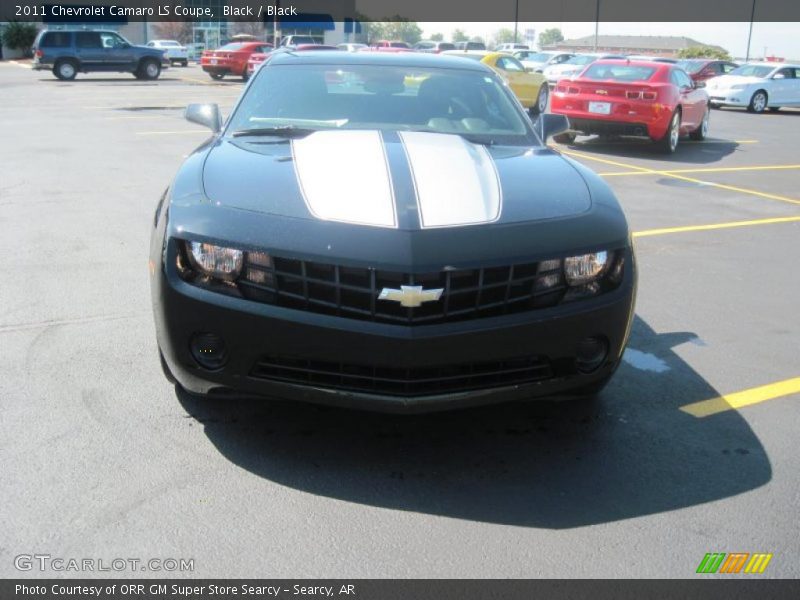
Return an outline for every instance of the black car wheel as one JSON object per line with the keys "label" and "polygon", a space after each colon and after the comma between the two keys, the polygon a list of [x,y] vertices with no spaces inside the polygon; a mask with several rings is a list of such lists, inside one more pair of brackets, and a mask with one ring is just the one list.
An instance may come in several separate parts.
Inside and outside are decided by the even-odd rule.
{"label": "black car wheel", "polygon": [[702,121],[698,128],[690,133],[690,138],[696,141],[700,141],[704,140],[707,136],[709,126],[710,112],[710,108],[707,107],[704,114]]}
{"label": "black car wheel", "polygon": [[184,67],[188,67],[188,59],[186,60],[181,61],[181,65]]}
{"label": "black car wheel", "polygon": [[674,153],[678,145],[680,134],[681,113],[680,110],[676,110],[673,114],[668,128],[663,137],[655,142],[661,152],[668,154]]}
{"label": "black car wheel", "polygon": [[222,73],[210,72],[209,74],[212,79],[217,80],[221,80],[224,76],[224,74]]}
{"label": "black car wheel", "polygon": [[53,72],[56,77],[61,80],[67,81],[75,79],[78,69],[77,64],[71,60],[60,60],[54,65]]}
{"label": "black car wheel", "polygon": [[749,112],[757,113],[762,113],[767,107],[768,98],[767,93],[763,90],[757,90],[753,95],[747,108]]}
{"label": "black car wheel", "polygon": [[573,144],[577,136],[575,133],[559,133],[561,134],[554,135],[553,138],[554,141],[560,144]]}
{"label": "black car wheel", "polygon": [[136,74],[138,79],[155,80],[160,76],[161,70],[161,66],[158,61],[150,59],[145,59],[140,64]]}

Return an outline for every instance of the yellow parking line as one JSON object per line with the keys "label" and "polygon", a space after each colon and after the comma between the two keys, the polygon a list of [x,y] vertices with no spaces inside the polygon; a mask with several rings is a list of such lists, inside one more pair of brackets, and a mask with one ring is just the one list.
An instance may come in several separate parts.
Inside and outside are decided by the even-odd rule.
{"label": "yellow parking line", "polygon": [[713,230],[771,224],[793,222],[800,222],[800,216],[792,217],[768,218],[764,219],[729,222],[713,224],[686,226],[646,230],[631,233],[635,238],[685,232]]}
{"label": "yellow parking line", "polygon": [[800,169],[800,165],[796,164],[790,165],[769,165],[741,167],[724,167],[702,168],[680,169],[658,170],[654,170],[650,172],[634,171],[610,172],[598,173],[598,175],[605,177],[655,174],[664,175],[676,174],[699,173],[715,173],[747,171],[778,170],[793,170]]}
{"label": "yellow parking line", "polygon": [[784,196],[762,192],[756,190],[701,180],[669,172],[660,172],[657,170],[621,162],[598,157],[578,152],[561,150],[562,153],[572,156],[611,165],[646,173],[659,175],[662,174],[667,177],[678,179],[707,186],[751,195],[768,199],[780,201],[797,205],[800,205],[800,200],[795,199]]}
{"label": "yellow parking line", "polygon": [[680,410],[697,418],[701,418],[759,403],[793,394],[800,393],[800,377],[798,377],[726,395],[681,406]]}

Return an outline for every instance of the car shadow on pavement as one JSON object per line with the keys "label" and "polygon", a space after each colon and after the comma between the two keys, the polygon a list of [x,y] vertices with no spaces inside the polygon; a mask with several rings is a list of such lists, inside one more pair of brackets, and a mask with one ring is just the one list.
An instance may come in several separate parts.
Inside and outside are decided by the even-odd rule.
{"label": "car shadow on pavement", "polygon": [[662,162],[672,162],[680,164],[710,164],[720,161],[737,151],[740,145],[735,141],[712,137],[700,142],[691,140],[687,138],[681,138],[676,151],[670,155],[664,154],[651,141],[634,138],[613,138],[607,139],[596,136],[591,137],[581,137],[574,143],[567,146],[555,147],[558,149],[595,154],[599,156],[608,156],[610,160],[636,159]]}
{"label": "car shadow on pavement", "polygon": [[491,406],[452,412],[410,416],[385,415],[271,401],[200,399],[178,390],[179,401],[192,418],[203,424],[206,435],[224,457],[257,476],[308,493],[373,506],[485,522],[554,529],[571,528],[675,510],[742,494],[767,483],[772,476],[769,460],[757,437],[736,410],[699,419],[678,409],[685,404],[718,396],[718,392],[672,350],[676,345],[699,340],[691,333],[656,333],[643,321],[636,317],[629,346],[635,360],[623,362],[614,380],[595,402],[539,402]]}

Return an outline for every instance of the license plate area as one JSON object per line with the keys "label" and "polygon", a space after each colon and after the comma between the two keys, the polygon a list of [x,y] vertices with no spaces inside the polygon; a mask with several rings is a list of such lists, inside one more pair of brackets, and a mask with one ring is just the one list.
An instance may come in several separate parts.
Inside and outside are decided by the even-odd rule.
{"label": "license plate area", "polygon": [[210,62],[210,64],[215,65],[217,65],[218,62],[217,59],[211,59]]}
{"label": "license plate area", "polygon": [[606,115],[610,114],[611,110],[611,104],[608,102],[589,102],[588,108],[588,112],[596,114],[601,114]]}

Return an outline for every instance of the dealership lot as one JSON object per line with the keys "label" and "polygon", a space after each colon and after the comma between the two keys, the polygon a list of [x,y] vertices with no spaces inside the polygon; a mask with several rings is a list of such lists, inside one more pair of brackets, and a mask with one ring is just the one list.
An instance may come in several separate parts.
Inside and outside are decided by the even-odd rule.
{"label": "dealership lot", "polygon": [[[796,438],[800,389],[797,259],[800,255],[800,110],[756,115],[737,110],[713,111],[708,141],[682,143],[675,155],[666,158],[644,143],[590,141],[559,149],[603,175],[616,192],[635,231],[640,275],[637,314],[624,364],[596,404],[509,405],[425,416],[399,417],[266,402],[209,403],[177,393],[160,374],[148,290],[147,251],[156,202],[184,158],[208,133],[182,120],[182,108],[189,102],[217,102],[227,115],[242,87],[239,79],[211,80],[195,66],[169,69],[156,82],[141,82],[128,75],[82,76],[70,83],[7,61],[0,64],[0,101],[4,141],[0,148],[0,240],[5,276],[0,291],[0,462],[0,488],[5,491],[0,517],[0,576],[42,576],[14,569],[14,556],[39,553],[66,558],[194,558],[193,576],[396,577],[690,577],[706,552],[766,552],[774,555],[763,577],[799,577],[797,491],[800,485]],[[137,570],[123,575],[153,576]]]}

